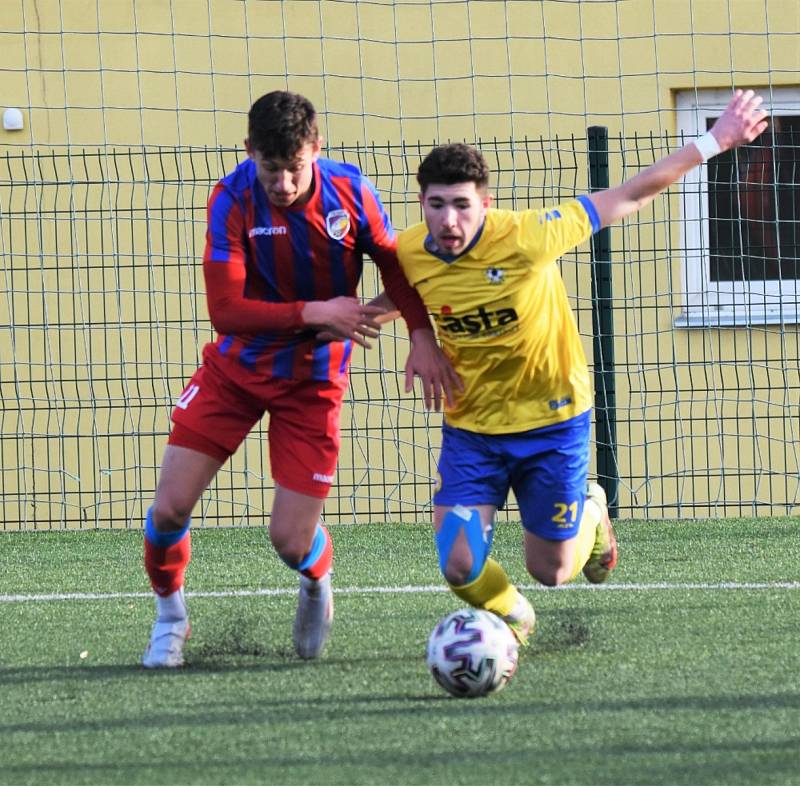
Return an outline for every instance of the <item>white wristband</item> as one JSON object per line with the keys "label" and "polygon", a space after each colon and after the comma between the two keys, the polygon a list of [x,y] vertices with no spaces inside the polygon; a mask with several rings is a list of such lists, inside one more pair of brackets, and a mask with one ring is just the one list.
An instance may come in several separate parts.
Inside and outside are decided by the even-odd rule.
{"label": "white wristband", "polygon": [[710,158],[717,155],[721,152],[721,148],[713,134],[709,131],[702,136],[693,141],[693,143],[700,153],[704,162]]}

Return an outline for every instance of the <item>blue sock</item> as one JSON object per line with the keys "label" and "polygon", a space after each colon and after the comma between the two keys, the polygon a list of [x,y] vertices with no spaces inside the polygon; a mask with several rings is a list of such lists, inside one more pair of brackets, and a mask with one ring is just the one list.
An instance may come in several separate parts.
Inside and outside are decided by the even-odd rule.
{"label": "blue sock", "polygon": [[154,524],[152,516],[152,508],[148,508],[144,530],[145,538],[152,544],[163,548],[167,548],[176,544],[187,534],[190,526],[191,519],[187,520],[186,524],[182,529],[172,532],[161,532],[157,530]]}

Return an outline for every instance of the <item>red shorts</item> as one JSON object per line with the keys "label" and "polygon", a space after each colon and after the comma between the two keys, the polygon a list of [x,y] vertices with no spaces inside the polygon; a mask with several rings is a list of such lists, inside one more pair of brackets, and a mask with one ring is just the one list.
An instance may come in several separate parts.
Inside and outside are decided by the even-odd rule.
{"label": "red shorts", "polygon": [[203,365],[196,371],[177,402],[172,414],[173,427],[168,443],[196,450],[224,462],[232,455],[265,412],[269,413],[268,436],[272,476],[278,484],[293,491],[324,499],[328,494],[335,475],[340,443],[340,415],[342,402],[348,382],[346,373],[333,381],[301,380],[258,377],[244,370],[234,379],[218,367],[225,364],[205,352]]}

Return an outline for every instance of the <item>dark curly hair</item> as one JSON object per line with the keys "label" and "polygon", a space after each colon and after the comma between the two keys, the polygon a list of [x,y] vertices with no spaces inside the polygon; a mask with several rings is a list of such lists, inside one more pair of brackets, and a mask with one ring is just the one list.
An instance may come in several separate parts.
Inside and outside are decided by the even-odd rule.
{"label": "dark curly hair", "polygon": [[259,98],[252,106],[248,114],[248,139],[251,146],[262,154],[265,158],[292,159],[305,144],[316,142],[319,136],[315,109],[311,102],[302,95],[286,91],[273,91]]}
{"label": "dark curly hair", "polygon": [[461,143],[451,143],[436,147],[427,155],[418,168],[417,179],[423,193],[432,184],[450,185],[452,184],[474,182],[478,189],[484,189],[488,186],[490,171],[488,165],[480,152],[474,147]]}

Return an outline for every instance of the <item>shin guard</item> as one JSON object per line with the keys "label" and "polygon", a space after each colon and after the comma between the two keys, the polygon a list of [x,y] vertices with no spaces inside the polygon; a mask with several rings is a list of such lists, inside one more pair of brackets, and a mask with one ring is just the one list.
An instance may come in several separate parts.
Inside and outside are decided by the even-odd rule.
{"label": "shin guard", "polygon": [[152,520],[152,512],[148,509],[144,538],[144,564],[154,592],[162,597],[170,595],[182,587],[184,582],[184,574],[191,557],[191,541],[188,521],[183,529],[174,532],[164,533],[157,531]]}
{"label": "shin guard", "polygon": [[472,558],[472,567],[465,583],[470,584],[482,573],[491,545],[491,527],[488,531],[488,536],[484,532],[478,509],[469,509],[457,504],[453,509],[446,514],[441,527],[435,538],[441,572],[445,575],[447,566],[453,546],[459,533],[463,528]]}
{"label": "shin guard", "polygon": [[303,575],[318,581],[332,569],[333,545],[328,530],[320,523],[317,527],[310,551],[295,568]]}

